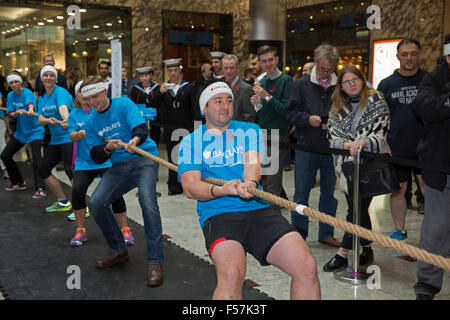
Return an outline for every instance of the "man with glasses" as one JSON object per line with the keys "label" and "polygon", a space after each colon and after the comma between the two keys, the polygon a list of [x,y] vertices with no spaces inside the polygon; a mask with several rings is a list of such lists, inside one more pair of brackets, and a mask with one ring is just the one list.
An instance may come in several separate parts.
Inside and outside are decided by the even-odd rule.
{"label": "man with glasses", "polygon": [[[415,113],[412,107],[416,96],[418,92],[419,85],[427,72],[419,68],[421,45],[417,40],[411,39],[404,39],[397,45],[397,57],[400,63],[400,68],[390,76],[382,80],[378,86],[378,90],[382,92],[389,107],[391,116],[391,126],[388,135],[388,142],[393,156],[414,160],[418,160],[416,150],[420,140],[423,135],[423,123],[419,116]],[[397,180],[401,187],[400,191],[392,193],[390,199],[390,204],[391,212],[394,223],[394,230],[390,237],[397,240],[407,241],[406,221],[407,204],[405,196],[408,182],[413,174],[418,177],[420,191],[423,195],[424,189],[424,184],[422,178],[420,169],[398,165],[394,165]],[[423,213],[423,202],[418,209],[418,213]]]}
{"label": "man with glasses", "polygon": [[[331,103],[330,99],[337,82],[337,77],[334,73],[339,59],[338,49],[328,44],[323,44],[315,49],[315,64],[310,75],[306,75],[295,82],[285,112],[288,123],[296,127],[294,134],[299,144],[322,147],[329,147],[327,136],[327,121]],[[309,196],[318,170],[320,170],[320,190],[319,211],[335,217],[338,202],[334,197],[334,192],[336,180],[332,156],[296,150],[295,171],[295,185],[294,202],[308,206]],[[319,242],[339,248],[341,243],[334,238],[334,228],[328,224],[319,223]],[[291,211],[292,223],[306,240],[308,234],[308,217],[300,215],[295,211]]]}

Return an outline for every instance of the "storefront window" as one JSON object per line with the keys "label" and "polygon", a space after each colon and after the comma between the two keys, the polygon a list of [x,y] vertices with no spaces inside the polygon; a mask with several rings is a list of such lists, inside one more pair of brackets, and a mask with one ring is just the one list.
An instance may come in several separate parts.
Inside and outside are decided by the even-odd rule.
{"label": "storefront window", "polygon": [[[212,51],[221,51],[227,53],[232,52],[233,44],[232,15],[222,14],[205,13],[172,11],[163,11],[163,53],[164,59],[178,58],[182,58],[184,70],[184,78],[188,81],[194,81],[200,74],[200,68],[203,63],[210,63],[210,57],[209,53]],[[168,75],[165,75],[166,80]]]}
{"label": "storefront window", "polygon": [[367,77],[369,62],[369,30],[366,26],[367,16],[366,12],[370,2],[360,1],[341,1],[333,3],[293,9],[287,11],[287,51],[286,60],[288,69],[292,75],[302,67],[305,63],[314,61],[314,49],[319,45],[323,43],[328,43],[337,47],[340,53],[340,61],[338,66],[338,70],[347,64],[351,63],[357,66]]}
{"label": "storefront window", "polygon": [[66,24],[69,17],[66,11],[70,4],[48,3],[41,3],[29,1],[3,1],[0,7],[0,45],[1,55],[0,68],[1,74],[5,76],[12,70],[16,69],[22,72],[32,84],[41,69],[44,56],[48,54],[54,55],[56,68],[68,77],[72,71],[76,70],[79,75],[86,76],[98,73],[97,68],[98,62],[103,60],[110,61],[111,57],[110,43],[111,39],[120,39],[122,44],[123,66],[131,67],[131,16],[129,8],[105,8],[79,5],[81,22],[80,29],[69,29]]}

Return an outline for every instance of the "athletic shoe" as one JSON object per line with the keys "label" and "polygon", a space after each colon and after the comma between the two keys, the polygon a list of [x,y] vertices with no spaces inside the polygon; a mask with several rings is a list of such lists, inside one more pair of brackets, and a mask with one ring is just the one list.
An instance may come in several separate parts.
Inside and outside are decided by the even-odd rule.
{"label": "athletic shoe", "polygon": [[122,230],[122,234],[123,234],[126,245],[129,246],[134,244],[134,238],[129,227],[124,227]]}
{"label": "athletic shoe", "polygon": [[17,183],[19,184],[11,185],[5,188],[6,191],[13,191],[22,190],[26,190],[27,188],[26,182],[22,183],[24,184]]}
{"label": "athletic shoe", "polygon": [[[68,217],[67,215],[67,219],[71,221],[76,221],[75,213],[73,211]],[[90,216],[90,212],[88,207],[86,207],[86,213],[85,218],[89,218]]]}
{"label": "athletic shoe", "polygon": [[46,191],[41,188],[38,188],[37,190],[32,196],[33,199],[39,199],[47,196]]}
{"label": "athletic shoe", "polygon": [[3,169],[2,178],[6,180],[9,180],[9,177],[7,172],[6,169]]}
{"label": "athletic shoe", "polygon": [[71,239],[70,244],[72,247],[76,246],[80,246],[87,241],[87,235],[85,231],[81,228],[78,228],[77,227],[75,236]]}
{"label": "athletic shoe", "polygon": [[57,201],[49,207],[48,207],[44,210],[49,213],[58,212],[66,212],[71,210],[72,208],[71,202],[69,201],[68,201],[65,203],[59,202],[61,201]]}
{"label": "athletic shoe", "polygon": [[399,240],[405,242],[407,241],[407,231],[403,231],[396,229],[394,229],[394,231],[389,237],[392,239]]}

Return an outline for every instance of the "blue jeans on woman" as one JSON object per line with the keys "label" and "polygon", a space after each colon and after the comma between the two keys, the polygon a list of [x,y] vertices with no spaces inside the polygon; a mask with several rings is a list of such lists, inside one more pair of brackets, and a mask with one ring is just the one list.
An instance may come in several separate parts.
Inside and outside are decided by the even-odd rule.
{"label": "blue jeans on woman", "polygon": [[131,190],[137,187],[139,194],[139,204],[141,206],[147,245],[147,258],[148,264],[162,264],[163,260],[163,251],[162,226],[159,208],[156,195],[156,182],[158,174],[158,164],[152,160],[144,157],[137,157],[115,164],[105,172],[100,182],[96,188],[89,202],[89,207],[97,224],[102,231],[111,252],[118,252],[123,251],[126,247],[122,233],[120,228],[111,209],[111,204]]}
{"label": "blue jeans on woman", "polygon": [[[309,206],[309,200],[310,192],[313,187],[314,179],[320,168],[320,191],[319,210],[335,218],[338,202],[334,197],[334,192],[336,181],[333,160],[332,156],[307,152],[296,150],[295,167],[295,185],[294,202],[307,206]],[[295,211],[291,211],[291,220],[293,225],[300,233],[306,241],[308,234],[308,217],[301,215]],[[334,236],[334,227],[320,221],[319,226],[319,240],[325,240]]]}

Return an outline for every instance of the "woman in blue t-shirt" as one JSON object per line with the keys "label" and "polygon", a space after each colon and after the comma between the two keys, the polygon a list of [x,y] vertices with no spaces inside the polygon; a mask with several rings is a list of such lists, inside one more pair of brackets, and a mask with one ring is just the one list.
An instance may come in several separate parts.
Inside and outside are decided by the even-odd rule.
{"label": "woman in blue t-shirt", "polygon": [[43,160],[39,170],[39,174],[57,197],[57,201],[51,206],[46,208],[46,212],[63,212],[70,211],[72,207],[70,200],[66,197],[60,182],[51,172],[54,167],[62,160],[66,174],[71,182],[73,177],[72,159],[73,155],[73,143],[69,136],[67,121],[72,103],[72,97],[68,91],[63,88],[56,85],[57,73],[56,69],[50,65],[46,65],[41,69],[40,76],[43,83],[43,88],[39,93],[38,103],[39,117],[39,122],[43,125],[48,125],[51,137],[50,142],[45,152]]}
{"label": "woman in blue t-shirt", "polygon": [[20,171],[13,158],[14,154],[28,143],[31,148],[33,165],[35,192],[31,198],[38,199],[46,196],[43,179],[38,174],[39,167],[42,161],[41,149],[44,133],[44,129],[39,122],[35,112],[36,100],[32,91],[22,86],[22,78],[18,75],[12,74],[7,77],[7,81],[12,90],[8,95],[7,104],[7,114],[12,118],[16,118],[16,130],[1,155],[2,160],[5,164],[12,184],[4,189],[8,191],[25,190],[27,186]]}
{"label": "woman in blue t-shirt", "polygon": [[[0,153],[2,152],[6,145],[5,137],[7,126],[6,122],[5,113],[3,110],[0,110]],[[6,179],[9,179],[6,169],[5,165],[1,159],[0,161],[0,166],[2,173],[2,177]],[[0,107],[2,106],[3,102],[3,96],[0,91]]]}
{"label": "woman in blue t-shirt", "polygon": [[[85,218],[90,216],[89,212],[86,205],[86,196],[88,187],[97,176],[101,175],[112,165],[109,160],[101,164],[96,163],[91,157],[89,153],[89,147],[86,141],[85,124],[87,119],[93,110],[87,103],[83,97],[79,89],[83,81],[81,81],[76,84],[74,92],[76,98],[73,104],[74,108],[70,114],[67,122],[71,140],[76,143],[75,154],[75,163],[73,179],[72,200],[74,213],[68,216],[68,220],[77,220],[77,227],[75,235],[71,240],[70,246],[79,246],[88,240],[85,227]],[[126,213],[126,205],[122,196],[112,204],[112,208],[120,225],[125,241],[126,245],[132,245],[134,241],[131,231],[127,224]]]}

